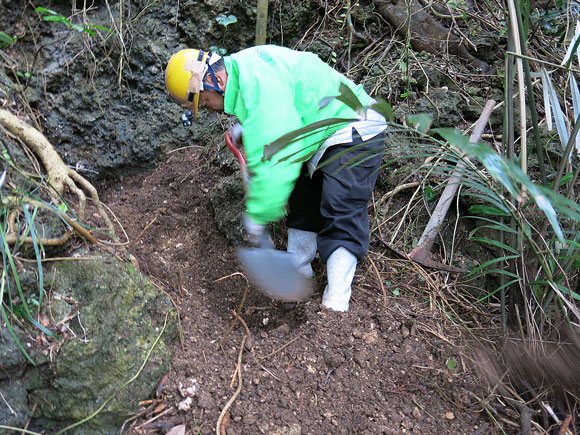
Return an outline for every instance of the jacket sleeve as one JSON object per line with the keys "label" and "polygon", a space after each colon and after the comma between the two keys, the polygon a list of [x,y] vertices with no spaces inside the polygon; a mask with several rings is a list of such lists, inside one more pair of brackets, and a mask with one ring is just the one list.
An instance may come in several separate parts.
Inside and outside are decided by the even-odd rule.
{"label": "jacket sleeve", "polygon": [[[244,92],[244,103],[248,111],[248,116],[243,123],[243,142],[249,169],[252,175],[248,187],[246,199],[246,213],[254,221],[259,224],[277,221],[284,216],[288,200],[300,172],[302,162],[291,163],[308,152],[300,152],[306,145],[303,140],[293,143],[277,154],[269,161],[262,161],[264,146],[285,134],[302,126],[301,118],[294,105],[294,88],[291,80],[284,80],[281,74],[267,74],[260,77],[254,76],[247,83],[240,83],[240,87]],[[295,152],[299,154],[281,162],[281,158]]]}

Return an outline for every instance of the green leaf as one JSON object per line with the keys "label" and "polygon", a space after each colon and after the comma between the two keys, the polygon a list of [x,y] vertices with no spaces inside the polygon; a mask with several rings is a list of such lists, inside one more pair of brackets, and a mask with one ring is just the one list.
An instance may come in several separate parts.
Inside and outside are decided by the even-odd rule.
{"label": "green leaf", "polygon": [[406,121],[407,125],[421,132],[425,133],[429,131],[431,126],[432,120],[432,116],[428,114],[422,113],[416,114],[410,114],[406,116]]}
{"label": "green leaf", "polygon": [[[499,223],[497,220],[489,218],[478,216],[466,216],[466,218],[471,219],[479,220],[493,224],[490,226],[496,225],[500,226],[498,229],[509,232],[515,234],[517,233],[517,230],[513,229],[511,229],[508,225]],[[474,233],[477,231],[477,227],[476,229],[471,232]],[[487,226],[483,225],[485,226],[481,226],[481,228],[485,228]]]}
{"label": "green leaf", "polygon": [[43,20],[50,22],[60,22],[64,23],[68,25],[70,24],[68,20],[63,16],[59,15],[49,15],[44,17],[43,16]]}
{"label": "green leaf", "polygon": [[454,359],[450,358],[447,362],[447,366],[448,370],[453,371],[455,371],[457,367],[457,363]]}
{"label": "green leaf", "polygon": [[43,272],[41,251],[41,246],[39,247],[38,237],[37,236],[34,223],[34,218],[37,212],[37,208],[36,207],[33,214],[30,213],[27,206],[23,204],[22,207],[25,217],[26,222],[30,232],[30,236],[32,240],[35,256],[37,263],[37,268],[39,283],[38,290],[39,288],[39,311],[42,305],[44,290]]}
{"label": "green leaf", "polygon": [[[479,303],[491,297],[505,288],[506,288],[515,283],[519,282],[520,278],[516,276],[515,279],[512,280],[502,285],[494,290],[488,294],[477,300],[476,303]],[[509,276],[509,274],[505,273],[503,274]],[[499,271],[502,272],[504,271]]]}
{"label": "green leaf", "polygon": [[430,186],[426,186],[424,190],[424,196],[426,201],[429,202],[433,201],[437,196],[433,191],[433,188]]}
{"label": "green leaf", "polygon": [[339,88],[339,95],[335,96],[329,96],[324,98],[320,100],[319,105],[319,110],[329,105],[332,101],[337,100],[345,104],[363,118],[366,117],[366,106],[362,105],[359,99],[347,85],[341,82]]}
{"label": "green leaf", "polygon": [[387,121],[393,123],[394,121],[394,113],[392,107],[388,102],[381,98],[377,98],[376,103],[371,105],[370,108],[378,112],[385,117]]}
{"label": "green leaf", "polygon": [[57,209],[61,211],[64,214],[68,212],[68,206],[65,202],[61,202],[56,205]]}
{"label": "green leaf", "polygon": [[564,294],[564,295],[568,295],[572,297],[572,298],[576,300],[580,300],[580,295],[574,291],[570,291],[567,287],[559,283],[553,282],[554,281],[551,282],[547,280],[536,280],[538,281],[533,281],[529,283],[529,285],[534,286],[544,286],[548,288],[552,286],[552,285],[558,288],[558,290]]}
{"label": "green leaf", "polygon": [[520,255],[508,255],[510,256],[505,256],[497,258],[495,258],[484,263],[474,269],[467,275],[465,276],[472,276],[476,274],[490,266],[499,262],[507,261],[511,259],[520,258]]}
{"label": "green leaf", "polygon": [[37,328],[45,334],[59,340],[63,337],[59,335],[54,333],[45,327],[41,324],[35,319],[30,316],[26,319],[31,323]]}
{"label": "green leaf", "polygon": [[479,214],[497,216],[510,216],[510,213],[505,209],[500,209],[495,207],[482,205],[474,205],[469,208],[469,212],[475,214]]}
{"label": "green leaf", "polygon": [[[34,361],[26,351],[24,347],[18,338],[12,326],[4,307],[4,294],[7,281],[6,268],[5,266],[2,271],[0,286],[0,314],[9,332],[17,346],[24,355],[33,366],[37,366]],[[4,230],[2,227],[0,230],[4,235]]]}
{"label": "green leaf", "polygon": [[40,7],[38,7],[34,10],[37,12],[42,13],[40,14],[58,15],[57,12],[54,11],[46,8]]}
{"label": "green leaf", "polygon": [[225,27],[236,22],[237,22],[237,17],[234,15],[226,15],[222,13],[215,18],[217,22]]}
{"label": "green leaf", "polygon": [[6,47],[10,47],[15,43],[16,39],[10,36],[6,33],[2,31],[0,31],[0,47],[4,48]]}
{"label": "green leaf", "polygon": [[96,34],[96,32],[92,30],[87,27],[80,25],[76,25],[76,24],[72,26],[73,29],[79,32],[84,32],[90,34],[91,36],[95,36]]}
{"label": "green leaf", "polygon": [[444,128],[440,128],[432,130],[440,135],[452,145],[468,156],[474,156],[483,164],[493,178],[499,182],[510,194],[514,199],[518,200],[522,199],[523,191],[532,198],[548,219],[558,238],[563,241],[564,236],[558,220],[556,212],[549,198],[550,194],[545,189],[534,184],[518,165],[499,155],[487,145],[479,143],[475,143],[469,142],[468,138],[456,129]]}
{"label": "green leaf", "polygon": [[519,252],[515,249],[508,245],[499,241],[487,238],[481,237],[472,237],[474,238],[470,238],[470,240],[483,243],[497,247],[501,248],[516,255],[519,255]]}
{"label": "green leaf", "polygon": [[86,26],[86,27],[104,31],[109,33],[113,33],[113,29],[112,31],[110,28],[100,25],[94,24],[90,24]]}
{"label": "green leaf", "polygon": [[277,139],[264,147],[264,151],[263,160],[271,160],[274,155],[290,144],[316,133],[325,128],[332,126],[346,124],[356,120],[357,119],[339,118],[331,118],[315,122],[311,124],[286,134]]}
{"label": "green leaf", "polygon": [[3,270],[10,270],[12,274],[12,278],[16,287],[21,300],[22,301],[22,305],[27,315],[30,316],[30,311],[25,298],[21,283],[19,277],[17,268],[12,254],[6,238],[6,233],[2,230],[0,233],[0,237],[3,260]]}

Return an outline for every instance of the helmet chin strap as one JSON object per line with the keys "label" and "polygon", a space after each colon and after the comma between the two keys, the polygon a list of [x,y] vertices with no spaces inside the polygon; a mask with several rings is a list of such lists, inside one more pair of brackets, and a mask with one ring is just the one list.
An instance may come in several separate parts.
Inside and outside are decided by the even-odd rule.
{"label": "helmet chin strap", "polygon": [[208,68],[208,72],[214,84],[215,85],[204,84],[204,90],[208,89],[217,91],[218,93],[223,95],[223,92],[219,87],[216,75],[215,74],[211,65],[209,65],[209,59],[205,62],[208,62],[207,66]]}

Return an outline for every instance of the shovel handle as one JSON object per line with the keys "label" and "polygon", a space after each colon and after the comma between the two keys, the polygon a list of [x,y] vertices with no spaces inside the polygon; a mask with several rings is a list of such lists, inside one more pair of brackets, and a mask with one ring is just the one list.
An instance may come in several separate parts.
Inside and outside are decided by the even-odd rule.
{"label": "shovel handle", "polygon": [[244,167],[248,164],[247,163],[244,156],[239,148],[236,146],[234,144],[233,134],[229,131],[228,130],[225,134],[225,138],[226,144],[228,147],[233,153],[239,162],[240,166]]}
{"label": "shovel handle", "polygon": [[244,185],[247,186],[249,179],[249,174],[247,168],[247,163],[245,157],[242,152],[234,143],[233,135],[231,131],[227,131],[225,134],[225,138],[226,144],[235,156],[239,162],[242,174]]}

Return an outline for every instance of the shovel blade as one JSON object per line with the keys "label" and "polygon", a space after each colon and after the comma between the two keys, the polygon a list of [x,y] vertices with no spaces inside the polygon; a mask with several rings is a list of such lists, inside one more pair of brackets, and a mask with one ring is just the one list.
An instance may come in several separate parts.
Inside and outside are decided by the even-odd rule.
{"label": "shovel blade", "polygon": [[259,287],[259,289],[269,296],[275,299],[287,302],[295,302],[303,300],[311,294],[312,290],[312,285],[311,280],[300,274],[295,267],[292,261],[292,254],[286,252],[273,249],[253,248],[240,248],[238,251],[238,256],[243,268],[249,279]]}

